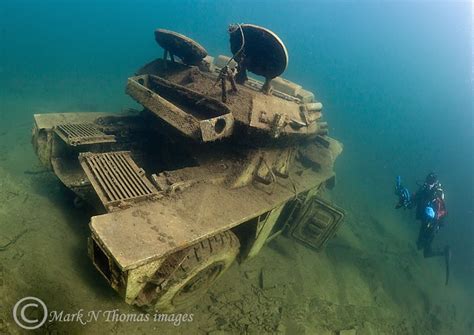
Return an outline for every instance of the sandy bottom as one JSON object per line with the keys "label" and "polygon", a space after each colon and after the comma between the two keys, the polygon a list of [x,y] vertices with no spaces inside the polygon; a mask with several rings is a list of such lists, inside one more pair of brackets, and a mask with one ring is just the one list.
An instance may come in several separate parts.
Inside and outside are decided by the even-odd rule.
{"label": "sandy bottom", "polygon": [[[394,199],[387,199],[388,205],[382,206],[368,194],[349,198],[342,182],[340,188],[332,196],[347,212],[346,220],[335,239],[320,253],[309,250],[291,239],[281,236],[268,244],[259,256],[241,265],[235,265],[224,275],[199,305],[186,313],[193,313],[193,321],[174,326],[172,322],[116,322],[103,319],[82,325],[78,322],[47,322],[38,334],[142,334],[154,332],[165,334],[302,334],[473,334],[473,291],[453,274],[449,287],[444,287],[444,263],[442,259],[423,259],[414,244],[417,228],[407,213],[395,212],[392,207]],[[52,174],[43,171],[31,149],[30,138],[31,117],[27,115],[2,123],[0,130],[0,334],[23,334],[11,318],[13,305],[26,295],[41,298],[50,309],[67,313],[115,310],[123,314],[140,312],[123,302],[94,269],[87,256],[88,217],[92,214],[74,208],[67,193]]]}

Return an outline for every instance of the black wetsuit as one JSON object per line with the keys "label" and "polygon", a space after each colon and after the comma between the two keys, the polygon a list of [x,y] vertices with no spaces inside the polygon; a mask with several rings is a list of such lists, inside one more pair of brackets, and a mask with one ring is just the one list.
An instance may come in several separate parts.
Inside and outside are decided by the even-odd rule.
{"label": "black wetsuit", "polygon": [[436,190],[440,189],[440,185],[438,184],[431,186],[424,184],[420,190],[415,194],[414,199],[416,206],[416,219],[421,221],[421,223],[417,241],[417,246],[418,250],[423,249],[423,254],[426,259],[426,257],[443,256],[445,253],[445,249],[433,250],[432,245],[434,238],[439,230],[442,219],[433,218],[433,219],[426,218],[425,209],[435,198]]}
{"label": "black wetsuit", "polygon": [[417,241],[417,246],[418,250],[423,249],[423,254],[425,258],[439,256],[443,256],[445,253],[445,249],[439,249],[433,250],[432,245],[434,238],[439,230],[440,224],[439,220],[431,219],[433,220],[425,220],[421,223]]}

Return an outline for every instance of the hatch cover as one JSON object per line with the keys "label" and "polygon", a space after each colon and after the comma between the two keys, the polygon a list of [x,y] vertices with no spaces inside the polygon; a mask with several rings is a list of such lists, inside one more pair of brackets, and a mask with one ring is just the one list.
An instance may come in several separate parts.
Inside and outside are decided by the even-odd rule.
{"label": "hatch cover", "polygon": [[182,60],[184,64],[191,65],[197,65],[203,58],[207,56],[207,51],[200,44],[188,37],[173,31],[168,30],[164,29],[156,29],[155,32],[155,39],[158,44],[164,49],[174,55],[178,56]]}
{"label": "hatch cover", "polygon": [[243,24],[239,25],[232,25],[229,27],[231,51],[239,64],[255,74],[271,79],[281,75],[286,69],[288,62],[288,53],[285,46],[279,37],[273,32],[265,28],[251,24]]}
{"label": "hatch cover", "polygon": [[345,215],[342,210],[323,200],[315,197],[311,200],[297,220],[291,231],[291,236],[305,245],[319,251],[323,249],[327,241],[332,238],[341,224]]}

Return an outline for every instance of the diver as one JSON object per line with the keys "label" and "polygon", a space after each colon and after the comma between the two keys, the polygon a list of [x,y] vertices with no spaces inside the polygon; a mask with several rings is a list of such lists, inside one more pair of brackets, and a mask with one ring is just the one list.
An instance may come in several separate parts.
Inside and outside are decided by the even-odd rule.
{"label": "diver", "polygon": [[396,183],[396,193],[399,197],[399,201],[395,208],[411,208],[415,207],[416,215],[416,219],[421,222],[418,237],[416,242],[418,250],[423,249],[424,258],[440,256],[444,256],[446,261],[446,285],[448,284],[449,276],[449,266],[451,255],[451,251],[449,245],[441,249],[434,250],[432,246],[433,241],[440,228],[445,225],[445,218],[447,214],[444,192],[436,175],[432,172],[427,175],[423,184],[415,194],[411,195],[407,188],[402,186],[400,176],[397,176]]}

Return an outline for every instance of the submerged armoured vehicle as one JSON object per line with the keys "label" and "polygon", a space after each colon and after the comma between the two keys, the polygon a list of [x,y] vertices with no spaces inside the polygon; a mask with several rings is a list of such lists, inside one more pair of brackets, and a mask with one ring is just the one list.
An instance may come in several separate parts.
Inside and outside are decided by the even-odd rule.
{"label": "submerged armoured vehicle", "polygon": [[[335,185],[334,161],[342,150],[341,144],[327,135],[327,123],[320,121],[322,104],[315,101],[313,94],[296,84],[278,77],[285,70],[288,60],[287,50],[279,38],[269,30],[249,24],[233,26],[229,29],[232,57],[210,57],[202,46],[185,36],[166,30],[156,30],[155,39],[165,49],[164,57],[147,64],[128,80],[126,92],[145,108],[140,112],[132,111],[122,114],[84,113],[41,114],[34,115],[33,144],[41,162],[52,170],[64,185],[97,209],[98,215],[92,217],[90,223],[89,253],[95,267],[127,303],[161,311],[181,309],[193,304],[236,259],[241,262],[257,254],[265,243],[282,232],[308,246],[320,250],[340,225],[344,213],[317,196],[325,189]],[[247,77],[247,70],[265,77],[265,83]]]}

